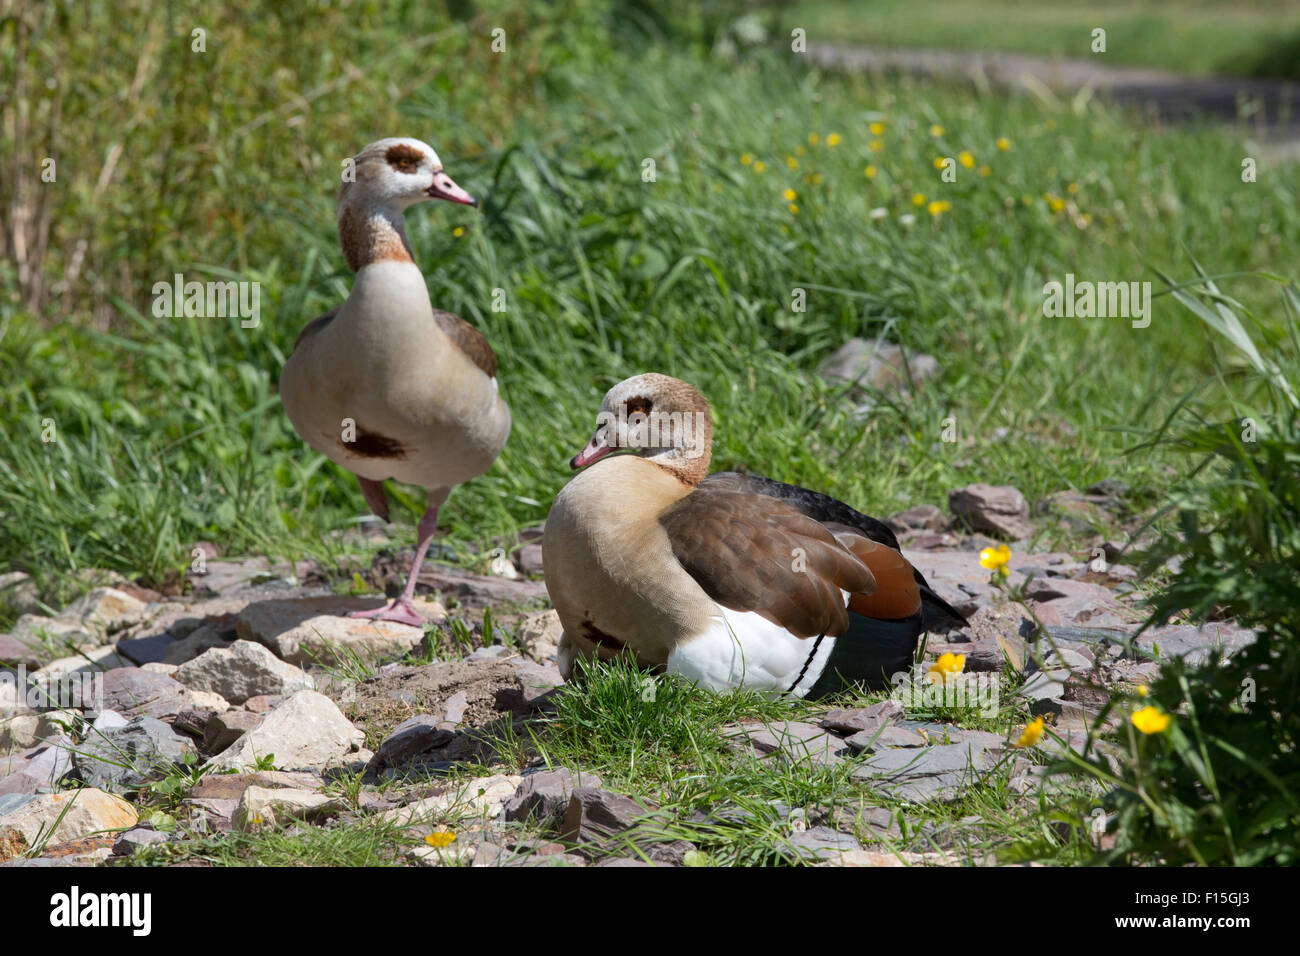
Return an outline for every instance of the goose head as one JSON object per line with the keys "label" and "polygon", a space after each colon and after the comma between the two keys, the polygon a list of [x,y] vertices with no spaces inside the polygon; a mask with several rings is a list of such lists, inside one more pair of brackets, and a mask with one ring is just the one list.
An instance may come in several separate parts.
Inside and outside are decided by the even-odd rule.
{"label": "goose head", "polygon": [[371,143],[353,158],[350,168],[346,169],[339,195],[339,208],[352,204],[389,209],[400,213],[413,204],[430,199],[441,199],[477,207],[477,201],[445,172],[436,151],[426,143],[415,138],[398,137],[384,139]]}
{"label": "goose head", "polygon": [[590,440],[569,463],[574,470],[584,468],[610,455],[631,454],[644,458],[664,468],[690,484],[697,484],[707,473],[711,453],[712,431],[711,413],[707,400],[690,384],[662,374],[646,373],[622,381],[609,390],[603,399],[597,418],[597,426]]}

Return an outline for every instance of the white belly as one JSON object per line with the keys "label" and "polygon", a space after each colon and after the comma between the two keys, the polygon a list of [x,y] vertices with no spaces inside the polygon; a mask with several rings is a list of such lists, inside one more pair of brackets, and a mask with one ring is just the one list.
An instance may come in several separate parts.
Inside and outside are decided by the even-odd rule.
{"label": "white belly", "polygon": [[667,669],[710,690],[721,691],[742,687],[763,692],[803,697],[815,683],[823,671],[835,644],[835,637],[799,638],[755,612],[739,612],[716,605],[717,612],[705,631],[679,645],[669,654]]}

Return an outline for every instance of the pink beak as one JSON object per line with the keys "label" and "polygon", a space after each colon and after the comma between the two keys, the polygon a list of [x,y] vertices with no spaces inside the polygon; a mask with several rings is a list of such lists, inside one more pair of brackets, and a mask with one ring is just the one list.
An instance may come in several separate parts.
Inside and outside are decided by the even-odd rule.
{"label": "pink beak", "polygon": [[570,465],[573,470],[577,470],[587,466],[615,451],[615,447],[605,444],[599,436],[599,430],[581,451],[571,459]]}
{"label": "pink beak", "polygon": [[433,184],[426,190],[427,194],[433,198],[447,200],[458,203],[478,207],[478,201],[458,185],[443,170],[439,170],[433,174]]}

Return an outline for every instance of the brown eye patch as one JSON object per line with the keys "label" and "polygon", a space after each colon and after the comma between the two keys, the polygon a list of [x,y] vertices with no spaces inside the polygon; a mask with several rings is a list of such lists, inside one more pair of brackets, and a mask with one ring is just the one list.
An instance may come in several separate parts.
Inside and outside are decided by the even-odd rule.
{"label": "brown eye patch", "polygon": [[406,144],[396,144],[387,150],[385,156],[386,160],[395,170],[406,173],[413,172],[420,164],[424,157],[423,153],[418,149]]}
{"label": "brown eye patch", "polygon": [[638,397],[629,400],[626,404],[628,416],[639,413],[648,415],[653,407],[653,402],[648,398],[642,397]]}

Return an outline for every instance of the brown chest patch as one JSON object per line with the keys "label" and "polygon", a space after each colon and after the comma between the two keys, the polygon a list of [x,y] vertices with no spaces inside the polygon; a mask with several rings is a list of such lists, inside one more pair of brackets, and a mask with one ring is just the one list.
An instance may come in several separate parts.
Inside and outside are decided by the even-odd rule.
{"label": "brown chest patch", "polygon": [[434,317],[441,329],[474,364],[489,377],[496,377],[498,367],[496,356],[486,338],[478,329],[455,314],[434,309]]}
{"label": "brown chest patch", "polygon": [[580,627],[580,633],[582,637],[596,645],[616,651],[622,650],[625,646],[624,642],[600,630],[590,621],[584,621]]}
{"label": "brown chest patch", "polygon": [[339,215],[338,228],[341,247],[349,269],[355,273],[365,266],[380,261],[414,262],[409,246],[404,235],[381,215],[367,215],[351,206],[346,206]]}
{"label": "brown chest patch", "polygon": [[343,448],[356,457],[403,459],[407,457],[408,448],[403,442],[371,431],[362,430],[358,425],[354,441],[339,441]]}

